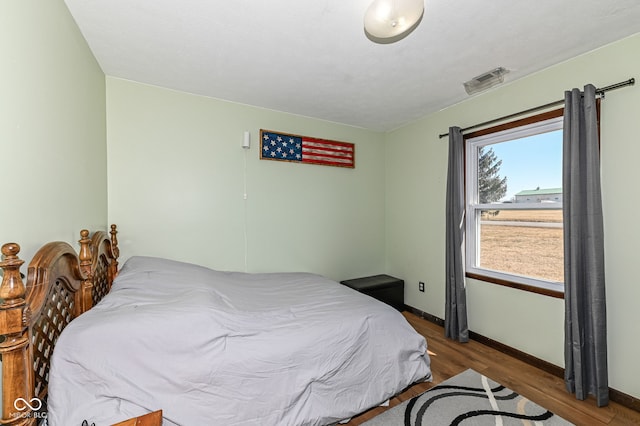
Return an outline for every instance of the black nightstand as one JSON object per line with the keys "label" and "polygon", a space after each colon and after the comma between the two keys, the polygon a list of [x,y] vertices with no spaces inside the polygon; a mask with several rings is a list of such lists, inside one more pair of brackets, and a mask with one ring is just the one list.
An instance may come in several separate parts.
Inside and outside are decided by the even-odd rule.
{"label": "black nightstand", "polygon": [[390,305],[400,311],[404,310],[404,281],[400,279],[387,275],[378,275],[360,278],[341,281],[341,283],[362,293],[366,294]]}

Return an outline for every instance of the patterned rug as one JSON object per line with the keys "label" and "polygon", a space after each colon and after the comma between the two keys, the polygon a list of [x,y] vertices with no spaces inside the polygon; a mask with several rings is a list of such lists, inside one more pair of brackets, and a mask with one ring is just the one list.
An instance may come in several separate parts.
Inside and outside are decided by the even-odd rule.
{"label": "patterned rug", "polygon": [[444,426],[448,425],[475,426],[487,425],[496,426],[564,426],[572,424],[551,412],[473,370],[469,369],[447,380],[422,394],[387,411],[364,423],[363,426]]}

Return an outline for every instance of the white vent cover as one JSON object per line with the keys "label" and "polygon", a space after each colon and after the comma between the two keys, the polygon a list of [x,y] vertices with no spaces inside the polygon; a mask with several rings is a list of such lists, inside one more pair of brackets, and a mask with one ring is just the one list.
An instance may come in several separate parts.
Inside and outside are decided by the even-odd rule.
{"label": "white vent cover", "polygon": [[495,86],[504,82],[504,75],[510,71],[503,67],[499,67],[475,77],[472,79],[464,83],[465,90],[469,95],[483,91]]}

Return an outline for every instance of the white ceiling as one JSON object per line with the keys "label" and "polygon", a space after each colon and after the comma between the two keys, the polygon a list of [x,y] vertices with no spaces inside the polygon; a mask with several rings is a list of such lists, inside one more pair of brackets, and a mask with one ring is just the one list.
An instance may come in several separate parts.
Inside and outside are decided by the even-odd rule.
{"label": "white ceiling", "polygon": [[366,37],[361,21],[371,0],[64,0],[106,75],[250,105],[381,131],[390,130],[468,98],[461,83],[499,66],[509,69],[504,81],[511,81],[640,31],[640,0],[546,0],[528,1],[506,0],[426,0],[424,17],[418,28],[407,37],[394,44],[375,44]]}

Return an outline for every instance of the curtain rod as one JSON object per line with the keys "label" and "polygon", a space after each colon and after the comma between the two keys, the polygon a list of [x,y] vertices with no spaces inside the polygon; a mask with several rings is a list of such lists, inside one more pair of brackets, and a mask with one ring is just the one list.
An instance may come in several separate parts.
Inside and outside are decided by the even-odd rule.
{"label": "curtain rod", "polygon": [[[549,103],[522,111],[505,116],[494,119],[468,127],[461,130],[463,132],[514,118],[520,116],[554,107],[562,104],[566,101],[563,99]],[[635,85],[635,79],[631,77],[631,79],[604,87],[596,89],[596,94],[603,97],[606,92],[612,90],[624,87]],[[448,136],[449,132],[438,135],[440,139]]]}

